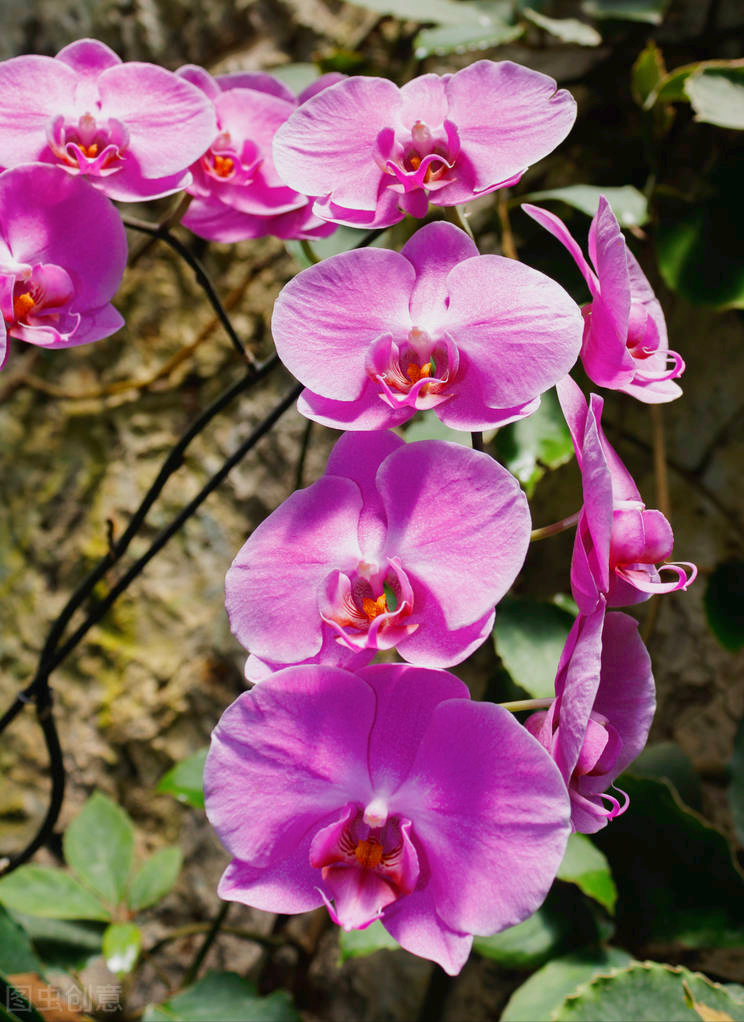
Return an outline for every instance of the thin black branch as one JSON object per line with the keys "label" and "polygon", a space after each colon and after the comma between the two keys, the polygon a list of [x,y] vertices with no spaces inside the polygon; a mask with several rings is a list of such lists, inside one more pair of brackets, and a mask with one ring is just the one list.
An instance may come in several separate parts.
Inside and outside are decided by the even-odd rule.
{"label": "thin black branch", "polygon": [[204,291],[227,335],[241,358],[250,365],[256,365],[254,356],[247,350],[238,336],[220,299],[207,273],[202,264],[177,237],[170,232],[168,224],[159,225],[135,218],[126,216],[121,218],[125,226],[129,228],[162,240],[172,248],[192,269],[198,282]]}

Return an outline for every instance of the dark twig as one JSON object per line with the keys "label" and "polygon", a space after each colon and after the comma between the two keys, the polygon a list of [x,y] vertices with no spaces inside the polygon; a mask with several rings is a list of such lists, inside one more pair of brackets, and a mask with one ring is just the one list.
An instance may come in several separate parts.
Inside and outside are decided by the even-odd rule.
{"label": "dark twig", "polygon": [[171,233],[167,224],[160,225],[130,217],[123,217],[123,222],[126,227],[162,240],[167,244],[188,264],[207,297],[231,342],[242,359],[251,365],[255,365],[254,356],[247,350],[238,336],[216,291],[202,264],[176,236]]}
{"label": "dark twig", "polygon": [[231,902],[225,901],[221,906],[194,958],[183,979],[183,987],[188,987],[196,980],[200,968],[219,933],[220,929],[226,918],[231,906]]}
{"label": "dark twig", "polygon": [[304,431],[295,473],[295,489],[300,489],[303,487],[304,471],[314,422],[309,419],[306,424]]}

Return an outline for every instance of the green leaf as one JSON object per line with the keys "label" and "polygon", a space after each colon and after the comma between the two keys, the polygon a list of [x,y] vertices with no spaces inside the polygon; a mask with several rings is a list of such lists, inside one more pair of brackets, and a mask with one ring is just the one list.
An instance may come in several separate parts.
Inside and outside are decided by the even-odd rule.
{"label": "green leaf", "polygon": [[547,17],[528,7],[522,7],[521,12],[522,16],[537,26],[563,42],[572,43],[585,46],[598,46],[602,41],[601,35],[592,26],[573,18],[564,18],[558,19]]}
{"label": "green leaf", "polygon": [[160,849],[146,861],[134,876],[127,897],[127,903],[132,911],[137,912],[152,905],[165,896],[172,888],[176,882],[183,863],[183,856],[180,848],[174,846]]}
{"label": "green leaf", "polygon": [[465,431],[453,429],[442,422],[436,415],[432,409],[418,414],[403,427],[403,435],[406,442],[434,439],[457,443],[469,447],[471,446],[471,434]]}
{"label": "green leaf", "polygon": [[666,69],[661,51],[654,40],[650,40],[633,64],[631,72],[631,91],[633,99],[640,107],[644,107],[648,99],[659,87],[666,75]]}
{"label": "green leaf", "polygon": [[23,989],[19,990],[4,976],[0,974],[0,1022],[45,1022],[44,1018],[30,1002]]}
{"label": "green leaf", "polygon": [[467,22],[463,24],[449,24],[434,28],[421,30],[414,39],[414,50],[416,58],[420,60],[430,56],[442,56],[454,53],[465,53],[475,50],[483,50],[510,43],[521,37],[525,30],[524,25],[512,24],[494,19],[485,18],[482,24]]}
{"label": "green leaf", "polygon": [[110,925],[104,932],[102,942],[102,948],[107,967],[110,972],[118,976],[124,975],[132,971],[137,961],[142,947],[142,935],[139,927],[132,923],[116,923]]}
{"label": "green leaf", "polygon": [[717,59],[696,62],[680,66],[665,74],[657,86],[649,95],[645,103],[646,110],[658,102],[668,103],[688,101],[689,97],[686,91],[686,82],[690,76],[717,69],[724,70],[736,69],[744,67],[744,59],[724,60]]}
{"label": "green leaf", "polygon": [[33,948],[29,936],[19,923],[14,920],[5,909],[0,906],[0,972],[8,975],[17,973],[34,972],[43,974],[44,968]]}
{"label": "green leaf", "polygon": [[558,884],[553,887],[543,905],[524,922],[489,937],[475,936],[473,947],[476,952],[497,962],[505,968],[530,970],[540,966],[555,955],[579,947],[596,944],[598,940],[597,924],[585,900],[574,887]]}
{"label": "green leaf", "polygon": [[365,239],[375,232],[341,225],[329,237],[312,240],[308,244],[315,257],[315,261],[309,258],[303,243],[298,241],[285,241],[285,247],[302,269],[308,268],[318,262],[338,254],[358,248]]}
{"label": "green leaf", "polygon": [[143,1016],[143,1022],[238,1022],[243,1019],[252,1022],[300,1022],[300,1017],[286,991],[276,991],[265,998],[257,995],[254,985],[235,973],[227,972],[210,972],[187,990],[183,991],[161,1005],[148,1005]]}
{"label": "green leaf", "polygon": [[277,66],[270,69],[270,74],[279,80],[285,85],[297,96],[321,76],[321,71],[316,64],[308,62],[296,62]]}
{"label": "green leaf", "polygon": [[63,848],[66,862],[74,872],[109,904],[115,906],[122,900],[127,887],[132,866],[134,846],[134,827],[130,818],[125,811],[100,792],[95,792],[87,801],[79,814],[68,827],[63,837]]}
{"label": "green leaf", "polygon": [[607,857],[619,892],[616,914],[619,941],[637,946],[672,942],[687,948],[737,947],[744,941],[744,879],[734,863],[731,849],[724,835],[683,804],[670,784],[662,780],[636,777],[626,773],[615,783],[630,796],[630,810],[614,820],[611,826],[593,836],[594,840]]}
{"label": "green leaf", "polygon": [[339,946],[342,963],[350,958],[363,957],[374,953],[380,950],[397,950],[400,946],[384,927],[378,919],[363,930],[339,931]]}
{"label": "green leaf", "polygon": [[667,780],[675,789],[681,800],[688,806],[697,811],[702,810],[702,791],[699,777],[689,757],[675,742],[660,742],[647,745],[633,762],[628,771],[635,777],[648,777]]}
{"label": "green leaf", "polygon": [[572,441],[554,390],[550,390],[542,395],[540,406],[533,414],[501,429],[496,436],[495,445],[497,456],[524,486],[528,496],[532,495],[536,485],[546,472],[570,461],[574,455]]}
{"label": "green leaf", "polygon": [[564,857],[557,874],[558,879],[575,884],[586,895],[596,901],[612,914],[617,900],[617,891],[607,859],[588,837],[582,834],[576,833],[570,836]]}
{"label": "green leaf", "polygon": [[717,1019],[744,1020],[744,1000],[729,988],[714,983],[700,973],[693,973],[682,967],[674,967],[653,962],[634,962],[627,967],[608,976],[598,976],[567,997],[551,1017],[557,1022],[615,1022],[619,1019],[632,1019],[636,1022],[656,1022],[660,1019],[697,1022]]}
{"label": "green leaf", "polygon": [[573,621],[571,614],[551,603],[543,603],[523,598],[508,598],[499,605],[493,636],[496,651],[513,681],[517,682],[532,698],[553,698],[555,677],[560,657]]}
{"label": "green leaf", "polygon": [[709,626],[720,643],[731,652],[736,652],[744,646],[744,560],[734,559],[717,565],[709,578],[704,596],[704,604]]}
{"label": "green leaf", "polygon": [[110,913],[91,892],[74,877],[57,868],[33,865],[23,865],[0,879],[0,901],[9,909],[43,917],[59,919],[110,920]]}
{"label": "green leaf", "polygon": [[465,21],[476,22],[483,16],[479,10],[480,4],[463,2],[456,2],[456,0],[353,0],[354,4],[384,15],[392,16],[400,20],[410,20],[414,22],[457,25]]}
{"label": "green leaf", "polygon": [[609,203],[621,227],[633,227],[645,224],[648,220],[648,204],[644,195],[634,186],[607,187],[579,184],[533,193],[520,197],[520,202],[537,202],[554,199],[559,200],[591,217],[596,214],[600,196],[604,196]]}
{"label": "green leaf", "polygon": [[729,794],[729,801],[735,830],[738,841],[744,845],[744,718],[739,723],[734,740],[733,752],[729,766],[730,777]]}
{"label": "green leaf", "polygon": [[203,784],[202,782],[204,766],[209,748],[208,746],[199,750],[177,764],[162,777],[156,788],[156,792],[168,794],[196,808],[204,808]]}
{"label": "green leaf", "polygon": [[31,940],[35,950],[45,965],[50,968],[65,970],[79,970],[85,967],[93,957],[100,955],[104,925],[100,922],[75,922],[58,919],[39,918],[21,913],[15,913]]}
{"label": "green leaf", "polygon": [[600,19],[605,18],[643,22],[651,24],[660,24],[671,0],[582,0],[582,11],[586,14]]}
{"label": "green leaf", "polygon": [[552,960],[536,972],[512,994],[501,1016],[501,1022],[549,1022],[554,1008],[569,994],[574,992],[578,986],[589,981],[596,976],[627,965],[632,961],[631,956],[624,951],[610,947],[606,949],[595,948],[579,951]]}
{"label": "green leaf", "polygon": [[688,77],[684,84],[684,89],[695,111],[697,120],[726,128],[742,130],[744,126],[744,67],[723,69],[702,69]]}
{"label": "green leaf", "polygon": [[744,308],[744,262],[741,258],[741,239],[744,234],[744,205],[740,200],[741,182],[744,175],[744,158],[740,155],[732,157],[719,166],[708,182],[709,194],[691,203],[659,195],[659,221],[656,242],[660,271],[667,285],[693,303],[718,308]]}

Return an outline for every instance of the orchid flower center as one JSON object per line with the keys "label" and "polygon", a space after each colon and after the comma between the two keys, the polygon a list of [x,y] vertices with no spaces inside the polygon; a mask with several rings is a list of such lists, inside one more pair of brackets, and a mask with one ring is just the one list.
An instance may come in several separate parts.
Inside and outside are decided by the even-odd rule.
{"label": "orchid flower center", "polygon": [[19,322],[25,322],[28,315],[34,308],[36,304],[35,300],[30,291],[25,291],[21,290],[18,294],[14,295],[13,306],[14,319]]}
{"label": "orchid flower center", "polygon": [[395,189],[406,193],[420,189],[437,190],[453,180],[453,173],[460,146],[456,129],[447,121],[433,129],[422,120],[416,120],[408,130],[402,127],[394,132],[390,129],[386,132],[378,154],[379,164],[385,173],[396,179]]}
{"label": "orchid flower center", "polygon": [[411,840],[411,822],[405,818],[389,814],[382,800],[376,797],[365,810],[357,803],[348,804],[338,819],[318,832],[312,842],[310,850],[310,865],[321,871],[322,885],[320,891],[334,920],[346,929],[363,928],[380,916],[385,907],[414,889],[419,875],[418,857]]}
{"label": "orchid flower center", "polygon": [[382,566],[361,561],[353,572],[334,571],[326,579],[319,598],[319,610],[322,618],[331,629],[339,643],[353,650],[373,648],[388,649],[418,627],[407,622],[413,608],[413,594],[410,583],[397,558],[392,558]]}
{"label": "orchid flower center", "polygon": [[53,119],[47,129],[47,140],[50,148],[60,162],[80,172],[105,176],[121,168],[129,143],[129,134],[125,125],[113,118],[107,119],[105,123],[99,123],[93,114],[86,112],[75,122],[69,122],[61,115]]}
{"label": "orchid flower center", "polygon": [[69,310],[76,294],[71,278],[64,269],[54,264],[37,264],[21,280],[8,277],[2,278],[4,286],[1,301],[3,318],[11,332],[14,326],[20,329],[44,327],[55,329],[72,329],[74,316]]}
{"label": "orchid flower center", "polygon": [[202,168],[210,178],[224,181],[234,178],[241,166],[240,156],[233,144],[229,131],[223,131],[217,137],[210,148],[201,159]]}
{"label": "orchid flower center", "polygon": [[367,373],[380,386],[380,398],[393,408],[404,406],[423,409],[434,407],[453,395],[452,387],[459,365],[459,353],[449,338],[433,339],[425,329],[413,326],[404,341],[396,343],[389,335],[380,338],[369,351],[367,358]]}

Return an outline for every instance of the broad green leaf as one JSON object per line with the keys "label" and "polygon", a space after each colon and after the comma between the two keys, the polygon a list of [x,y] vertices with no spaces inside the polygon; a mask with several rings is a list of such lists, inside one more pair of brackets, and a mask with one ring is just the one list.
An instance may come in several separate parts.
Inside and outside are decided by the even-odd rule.
{"label": "broad green leaf", "polygon": [[403,427],[403,436],[407,442],[434,439],[458,443],[467,447],[471,447],[471,434],[465,431],[453,429],[441,422],[432,409],[419,414]]}
{"label": "broad green leaf", "polygon": [[733,752],[729,766],[730,777],[729,794],[729,800],[735,831],[740,844],[744,845],[744,718],[739,723],[735,737]]}
{"label": "broad green leaf", "polygon": [[449,24],[434,28],[421,30],[414,39],[415,56],[420,60],[433,55],[439,56],[488,49],[513,42],[524,34],[525,26],[494,19],[484,19],[484,23],[468,22],[461,24]]}
{"label": "broad green leaf", "polygon": [[700,779],[690,759],[680,746],[673,742],[660,742],[647,745],[633,762],[628,772],[637,777],[662,778],[671,783],[683,802],[692,809],[698,811],[702,810],[702,793]]}
{"label": "broad green leaf", "polygon": [[321,71],[317,65],[309,62],[287,63],[270,69],[270,74],[281,81],[285,85],[297,96],[321,76]]}
{"label": "broad green leaf", "polygon": [[493,636],[496,651],[513,681],[519,684],[531,697],[540,699],[553,697],[556,672],[562,651],[574,618],[566,611],[551,603],[543,603],[523,598],[508,598],[499,605]]}
{"label": "broad green leaf", "polygon": [[176,882],[183,862],[183,856],[180,848],[174,846],[160,849],[147,860],[136,873],[131,883],[127,898],[127,903],[132,911],[137,912],[154,904],[168,893]]}
{"label": "broad green leaf", "polygon": [[558,879],[575,884],[584,894],[598,902],[612,914],[617,900],[617,890],[606,858],[586,835],[575,833],[570,836],[564,857],[557,874]]}
{"label": "broad green leaf", "polygon": [[209,747],[204,747],[171,768],[161,779],[156,788],[157,792],[171,795],[179,800],[197,808],[204,808],[203,784],[202,780],[205,763]]}
{"label": "broad green leaf", "polygon": [[744,560],[734,559],[717,565],[709,577],[704,596],[704,604],[709,626],[720,643],[731,652],[736,652],[744,646]]}
{"label": "broad green leaf", "polygon": [[0,975],[0,1022],[45,1022],[44,1018],[30,1002],[28,998],[28,989],[18,989],[6,976]]}
{"label": "broad green leaf", "polygon": [[649,98],[659,87],[666,75],[666,71],[661,51],[653,39],[649,41],[634,63],[631,72],[631,92],[634,100],[642,109]]}
{"label": "broad green leaf", "polygon": [[646,110],[659,101],[665,103],[689,101],[686,89],[686,83],[689,77],[710,70],[730,70],[744,67],[744,59],[733,60],[714,60],[700,61],[678,67],[667,73],[661,80],[658,85],[649,95],[645,104]]}
{"label": "broad green leaf", "polygon": [[524,7],[520,9],[522,15],[538,27],[564,42],[587,46],[598,46],[602,41],[601,35],[592,26],[573,18],[563,18],[559,19],[548,17],[528,7]]}
{"label": "broad green leaf", "polygon": [[10,916],[5,909],[0,906],[0,972],[8,975],[16,973],[31,972],[42,974],[44,970],[41,962],[34,950],[29,936],[19,923]]}
{"label": "broad green leaf", "polygon": [[619,1019],[632,1019],[636,1022],[657,1022],[662,1019],[674,1022],[710,1020],[744,1020],[744,1001],[739,994],[724,986],[714,983],[702,974],[693,973],[682,967],[675,967],[652,962],[634,962],[624,969],[616,971],[608,976],[598,976],[567,997],[551,1017],[557,1022],[615,1022]]}
{"label": "broad green leaf", "polygon": [[671,0],[582,0],[582,10],[585,14],[598,18],[607,18],[642,22],[660,25]]}
{"label": "broad green leaf", "polygon": [[532,495],[538,482],[548,470],[554,469],[570,461],[574,455],[572,442],[554,390],[542,394],[540,406],[533,414],[501,429],[496,436],[495,444],[497,456],[524,486],[528,496]]}
{"label": "broad green leaf", "polygon": [[610,947],[606,949],[595,948],[582,950],[552,960],[536,972],[512,994],[501,1016],[501,1022],[548,1022],[552,1017],[552,1012],[566,996],[594,977],[628,965],[632,960],[630,955],[619,949]]}
{"label": "broad green leaf", "polygon": [[588,945],[595,945],[598,941],[597,925],[587,902],[574,887],[558,884],[553,887],[543,905],[525,921],[490,937],[475,936],[473,949],[483,956],[496,961],[505,968],[530,970],[538,967],[557,954]]}
{"label": "broad green leaf", "polygon": [[303,269],[307,268],[327,258],[359,247],[361,243],[373,233],[365,229],[359,229],[341,225],[330,236],[310,241],[308,245],[315,257],[315,261],[309,258],[303,244],[298,241],[285,241],[285,247],[290,254]]}
{"label": "broad green leaf", "polygon": [[395,17],[401,20],[409,20],[422,23],[449,24],[455,25],[467,21],[478,22],[483,15],[479,11],[480,3],[458,2],[454,0],[353,0],[354,4],[379,13]]}
{"label": "broad green leaf", "polygon": [[93,894],[74,877],[58,868],[25,864],[0,879],[0,901],[9,909],[37,916],[58,919],[109,920],[110,913]]}
{"label": "broad green leaf", "polygon": [[47,967],[60,970],[79,970],[85,967],[93,957],[100,955],[104,922],[76,922],[59,919],[41,918],[15,912],[31,940],[35,951]]}
{"label": "broad green leaf", "polygon": [[130,818],[125,811],[100,792],[96,792],[87,801],[79,814],[68,827],[63,837],[63,847],[66,862],[75,873],[110,905],[115,906],[121,901],[127,888],[133,859],[134,843],[134,827]]}
{"label": "broad green leaf", "polygon": [[697,120],[726,128],[744,130],[744,66],[726,69],[702,69],[686,79],[684,89],[695,111]]}
{"label": "broad green leaf", "polygon": [[142,935],[139,927],[132,923],[116,923],[110,925],[104,932],[102,942],[102,948],[107,967],[111,973],[121,976],[131,972],[135,965],[140,953],[142,945]]}
{"label": "broad green leaf", "polygon": [[636,777],[626,772],[616,783],[630,798],[630,810],[595,835],[594,840],[607,857],[619,892],[616,914],[619,942],[640,945],[675,942],[685,948],[717,948],[736,947],[744,943],[744,878],[735,865],[730,847],[724,835],[683,804],[670,784],[661,780]]}
{"label": "broad green leaf", "polygon": [[736,155],[722,164],[706,183],[708,194],[694,201],[686,202],[659,195],[659,222],[656,239],[656,247],[660,270],[667,285],[693,303],[718,308],[744,308],[744,261],[741,257],[741,239],[744,234],[744,205],[741,201],[741,182],[744,177],[744,158]]}
{"label": "broad green leaf", "polygon": [[227,972],[210,972],[192,986],[159,1005],[148,1005],[143,1016],[143,1022],[240,1022],[245,1019],[254,1022],[300,1022],[300,1017],[286,991],[276,991],[266,997],[260,997],[256,992],[255,986],[235,973]]}
{"label": "broad green leaf", "polygon": [[604,196],[609,203],[622,228],[640,226],[648,221],[648,204],[644,195],[634,186],[607,187],[579,184],[533,193],[520,197],[520,202],[538,202],[548,200],[559,200],[591,217],[596,214],[600,196]]}
{"label": "broad green leaf", "polygon": [[398,950],[400,946],[384,927],[379,920],[374,922],[363,930],[339,931],[339,946],[342,962],[350,958],[366,956],[381,950]]}

